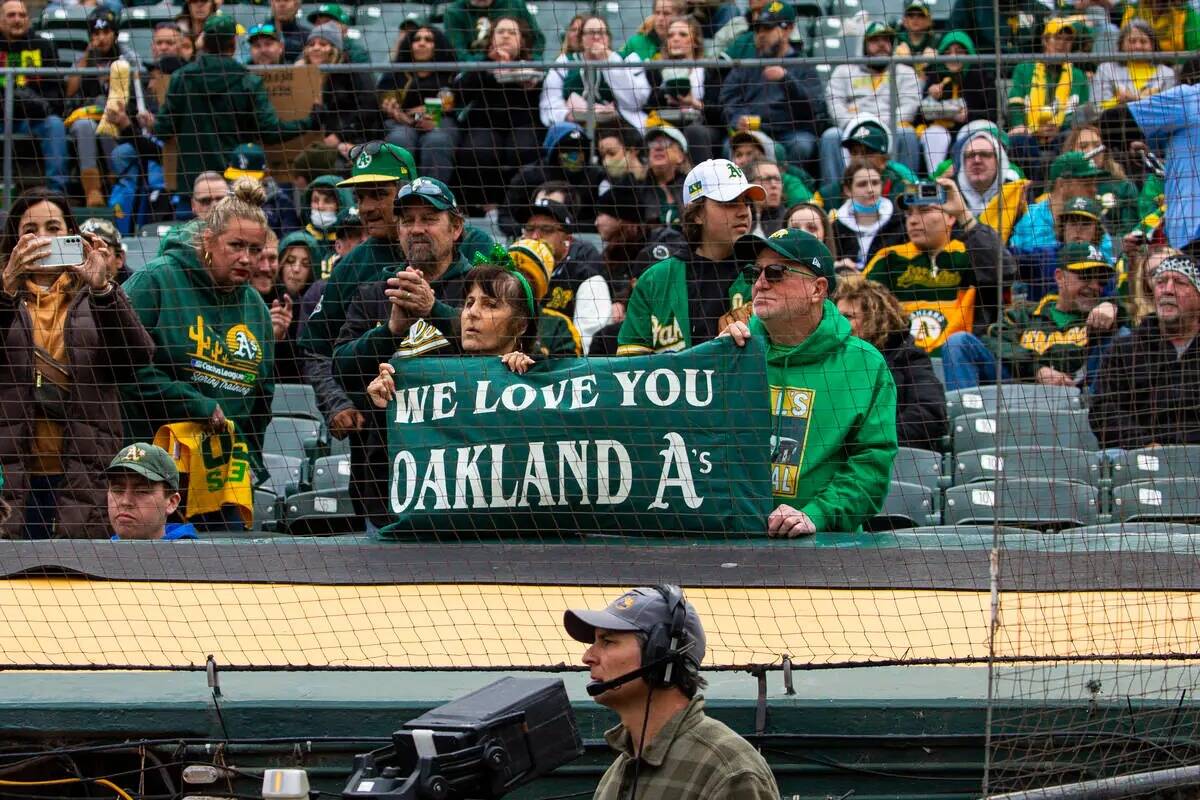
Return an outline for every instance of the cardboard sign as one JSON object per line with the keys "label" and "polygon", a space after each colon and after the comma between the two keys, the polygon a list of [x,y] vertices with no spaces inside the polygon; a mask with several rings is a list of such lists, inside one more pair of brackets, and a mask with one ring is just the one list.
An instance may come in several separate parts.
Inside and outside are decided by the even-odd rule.
{"label": "cardboard sign", "polygon": [[[320,98],[324,78],[316,65],[289,65],[256,72],[262,78],[265,91],[280,121],[293,121],[306,117]],[[324,133],[316,131],[305,133],[279,144],[263,145],[272,176],[280,183],[291,182],[290,165],[303,150],[324,138]],[[172,139],[164,143],[163,164],[166,185],[169,190],[176,191],[177,176],[178,146],[176,140]],[[170,76],[158,74],[149,83],[161,106],[165,98]]]}

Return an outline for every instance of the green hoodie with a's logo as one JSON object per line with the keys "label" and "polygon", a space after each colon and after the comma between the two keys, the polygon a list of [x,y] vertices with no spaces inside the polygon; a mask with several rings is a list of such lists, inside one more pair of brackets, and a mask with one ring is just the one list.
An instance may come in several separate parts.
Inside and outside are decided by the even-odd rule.
{"label": "green hoodie with a's logo", "polygon": [[772,345],[762,321],[753,316],[749,323],[752,335],[768,340],[767,369],[773,423],[771,476],[775,505],[787,504],[808,515],[819,532],[852,532],[880,511],[887,494],[893,462],[897,452],[896,419],[896,385],[883,357],[874,346],[852,335],[850,324],[831,301],[825,300],[822,319],[812,334],[797,346]]}

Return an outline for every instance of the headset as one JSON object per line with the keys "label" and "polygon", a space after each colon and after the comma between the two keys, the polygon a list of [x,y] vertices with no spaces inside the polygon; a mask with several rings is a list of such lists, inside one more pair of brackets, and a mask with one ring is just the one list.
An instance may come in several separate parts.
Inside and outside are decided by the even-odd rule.
{"label": "headset", "polygon": [[640,668],[606,681],[591,681],[586,688],[588,695],[594,697],[616,688],[643,676],[653,688],[665,688],[683,683],[683,675],[695,675],[698,671],[698,664],[685,656],[694,645],[686,633],[687,607],[682,590],[674,584],[661,584],[653,587],[665,600],[668,610],[667,618],[652,626],[643,645]]}

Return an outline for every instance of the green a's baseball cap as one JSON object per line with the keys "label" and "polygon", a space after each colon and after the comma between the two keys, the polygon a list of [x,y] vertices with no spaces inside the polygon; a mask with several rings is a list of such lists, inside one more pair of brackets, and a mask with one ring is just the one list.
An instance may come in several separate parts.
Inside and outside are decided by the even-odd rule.
{"label": "green a's baseball cap", "polygon": [[170,489],[179,490],[179,472],[174,460],[164,449],[148,443],[138,442],[123,448],[119,451],[105,471],[107,475],[120,470],[130,471],[145,477],[148,481],[165,483]]}
{"label": "green a's baseball cap", "polygon": [[885,154],[889,152],[889,136],[885,128],[879,123],[873,120],[865,120],[851,129],[842,141],[843,147],[856,143],[876,153],[881,153]]}
{"label": "green a's baseball cap", "polygon": [[874,21],[867,25],[864,34],[864,40],[872,38],[885,36],[891,39],[896,38],[896,32],[894,28],[885,22]]}
{"label": "green a's baseball cap", "polygon": [[232,152],[226,168],[223,174],[226,180],[233,181],[244,176],[260,180],[264,177],[267,164],[265,153],[261,145],[254,143],[245,143],[237,146]]}
{"label": "green a's baseball cap", "polygon": [[928,4],[925,0],[909,0],[904,7],[904,11],[906,15],[912,11],[919,11],[927,17],[932,16],[930,8]]}
{"label": "green a's baseball cap", "polygon": [[351,177],[338,183],[337,187],[351,187],[363,184],[397,182],[408,183],[418,176],[412,154],[404,148],[383,141],[375,140],[356,147],[351,151],[352,173]]}
{"label": "green a's baseball cap", "polygon": [[828,282],[828,292],[832,293],[836,285],[836,274],[831,253],[823,242],[805,231],[797,229],[780,229],[768,237],[764,237],[754,234],[745,234],[736,241],[734,250],[735,260],[741,266],[754,262],[762,248],[766,247],[788,260],[798,262],[818,276],[826,278]]}
{"label": "green a's baseball cap", "polygon": [[203,24],[203,33],[208,35],[232,37],[237,35],[239,27],[237,22],[232,16],[216,13],[208,17]]}
{"label": "green a's baseball cap", "polygon": [[1072,151],[1058,156],[1053,162],[1049,171],[1049,178],[1051,182],[1061,178],[1076,179],[1103,178],[1110,177],[1108,172],[1095,166],[1082,152]]}
{"label": "green a's baseball cap", "polygon": [[1068,199],[1063,206],[1061,215],[1072,215],[1085,217],[1097,221],[1101,221],[1103,210],[1102,205],[1096,198],[1080,195]]}
{"label": "green a's baseball cap", "polygon": [[397,205],[402,204],[406,199],[414,197],[441,211],[450,211],[457,212],[458,208],[455,196],[446,184],[439,180],[425,177],[420,177],[400,188],[396,200]]}
{"label": "green a's baseball cap", "polygon": [[343,8],[337,3],[323,3],[307,15],[307,19],[310,23],[317,24],[318,18],[325,17],[334,20],[345,25],[349,25],[351,21],[349,16]]}
{"label": "green a's baseball cap", "polygon": [[1060,268],[1075,272],[1087,272],[1095,270],[1101,270],[1111,273],[1115,270],[1097,246],[1086,242],[1072,242],[1061,247],[1059,253],[1058,264]]}
{"label": "green a's baseball cap", "polygon": [[795,8],[790,2],[783,2],[779,0],[771,0],[766,7],[762,9],[752,25],[752,29],[786,26],[794,25],[797,15]]}

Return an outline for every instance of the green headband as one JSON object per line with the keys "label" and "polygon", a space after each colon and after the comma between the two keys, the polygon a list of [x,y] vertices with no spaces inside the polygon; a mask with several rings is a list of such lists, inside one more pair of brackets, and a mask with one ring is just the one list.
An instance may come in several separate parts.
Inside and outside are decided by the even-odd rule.
{"label": "green headband", "polygon": [[523,288],[529,309],[531,322],[536,320],[538,316],[532,288],[524,274],[517,268],[509,252],[503,245],[494,244],[491,250],[487,253],[476,252],[472,260],[472,266],[489,265],[498,266],[516,278]]}

